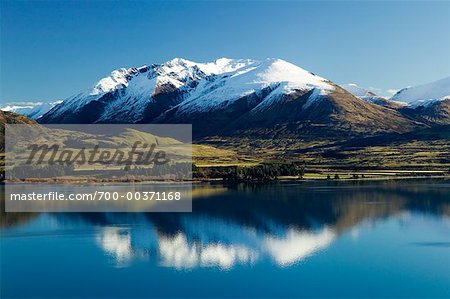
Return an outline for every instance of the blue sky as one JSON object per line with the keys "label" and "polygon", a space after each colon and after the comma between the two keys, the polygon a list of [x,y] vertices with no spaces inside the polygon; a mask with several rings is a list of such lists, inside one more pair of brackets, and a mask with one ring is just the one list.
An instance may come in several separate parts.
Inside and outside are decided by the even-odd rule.
{"label": "blue sky", "polygon": [[64,98],[87,88],[116,68],[164,62],[175,57],[181,57],[200,62],[213,60],[221,57],[262,59],[268,57],[282,58],[338,83],[353,83],[386,91],[433,81],[450,75],[450,2],[404,1],[389,2],[381,1],[315,1],[285,1],[281,2],[259,1],[136,1],[132,2],[96,1],[2,1],[1,6],[0,101],[46,101]]}

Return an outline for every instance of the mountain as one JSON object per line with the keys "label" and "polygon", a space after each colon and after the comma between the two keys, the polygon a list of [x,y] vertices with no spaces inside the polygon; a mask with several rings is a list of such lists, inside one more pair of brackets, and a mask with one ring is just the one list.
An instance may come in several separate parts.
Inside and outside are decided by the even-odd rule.
{"label": "mountain", "polygon": [[22,115],[7,111],[4,111],[0,110],[0,150],[2,151],[4,150],[5,142],[4,138],[5,134],[5,124],[35,124],[37,123],[33,120],[28,118]]}
{"label": "mountain", "polygon": [[38,121],[42,123],[192,123],[195,137],[249,133],[254,133],[266,137],[324,135],[378,134],[385,132],[406,132],[416,127],[417,123],[402,116],[398,111],[361,100],[332,82],[281,59],[268,59],[261,61],[246,59],[235,60],[223,58],[207,63],[198,63],[183,59],[177,58],[165,63],[113,71],[111,75],[102,79],[90,89],[68,98],[45,114]]}
{"label": "mountain", "polygon": [[44,116],[41,122],[62,123],[134,123],[151,121],[165,111],[183,101],[203,81],[213,80],[219,75],[231,72],[251,63],[249,60],[239,60],[219,59],[212,63],[201,64],[177,58],[160,65],[143,66],[136,68],[120,69],[112,72],[110,76],[101,79],[93,88],[67,99]]}
{"label": "mountain", "polygon": [[361,87],[356,84],[352,83],[348,83],[350,84],[344,84],[340,85],[342,88],[349,92],[356,97],[357,97],[367,102],[372,103],[386,107],[396,109],[400,108],[405,105],[403,104],[398,102],[392,101],[384,97],[382,97],[367,89]]}
{"label": "mountain", "polygon": [[437,81],[426,84],[413,87],[409,87],[401,90],[394,95],[391,100],[406,102],[407,106],[403,107],[400,112],[407,116],[430,125],[445,125],[450,124],[450,77],[448,77]]}
{"label": "mountain", "polygon": [[434,82],[414,87],[405,88],[397,92],[394,96],[389,99],[381,97],[366,89],[362,88],[355,84],[345,84],[340,86],[357,97],[365,101],[391,108],[396,110],[406,117],[428,125],[445,125],[450,124],[450,77],[448,77]]}
{"label": "mountain", "polygon": [[437,81],[413,87],[409,87],[402,89],[395,94],[390,100],[409,103],[415,105],[420,105],[418,104],[430,101],[438,101],[446,97],[450,96],[450,77],[446,77]]}
{"label": "mountain", "polygon": [[22,124],[33,125],[33,129],[28,128],[26,131],[35,130],[31,136],[40,136],[37,141],[49,144],[59,144],[69,148],[75,144],[79,146],[93,147],[96,145],[107,148],[120,146],[124,149],[130,148],[137,142],[152,144],[157,144],[158,148],[164,148],[165,154],[175,154],[180,158],[185,150],[191,151],[191,146],[193,161],[197,164],[202,164],[202,161],[221,161],[221,159],[230,159],[239,160],[234,151],[219,149],[212,146],[200,144],[185,144],[173,138],[167,137],[161,137],[150,133],[129,128],[115,135],[113,134],[102,135],[85,132],[81,129],[76,131],[63,129],[50,128],[39,125],[36,121],[19,114],[7,111],[0,110],[0,182],[4,177],[2,172],[4,160],[2,160],[5,148],[5,124]]}
{"label": "mountain", "polygon": [[52,102],[14,102],[5,104],[0,106],[0,110],[4,111],[8,111],[23,115],[30,118],[34,119],[38,119],[44,114],[53,108],[53,107],[62,102],[63,101],[56,101]]}
{"label": "mountain", "polygon": [[400,111],[401,113],[424,123],[431,125],[450,125],[450,96],[439,99],[422,101],[420,100],[414,102],[407,106],[403,107]]}

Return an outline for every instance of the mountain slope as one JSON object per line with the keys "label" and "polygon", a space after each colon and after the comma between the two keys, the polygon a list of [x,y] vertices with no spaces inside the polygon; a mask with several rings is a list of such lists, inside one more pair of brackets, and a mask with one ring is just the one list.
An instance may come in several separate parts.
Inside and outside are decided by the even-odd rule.
{"label": "mountain slope", "polygon": [[0,110],[0,150],[4,152],[5,144],[5,124],[35,124],[37,123],[33,120],[28,118],[22,115],[7,111],[4,111]]}
{"label": "mountain slope", "polygon": [[314,134],[325,135],[331,132],[350,134],[377,134],[383,132],[404,132],[412,129],[418,124],[402,116],[395,110],[361,100],[330,81],[280,59],[267,59],[263,61],[220,59],[210,63],[199,63],[177,58],[160,65],[145,66],[138,68],[122,69],[112,72],[110,76],[101,80],[91,89],[67,99],[61,104],[55,107],[38,120],[42,123],[193,123],[194,137],[252,132],[272,137],[290,134]]}
{"label": "mountain slope", "polygon": [[100,80],[93,88],[65,100],[63,104],[56,107],[43,116],[40,122],[45,123],[127,123],[146,122],[158,116],[163,112],[181,102],[199,83],[202,79],[207,80],[217,75],[235,70],[252,62],[248,60],[236,60],[220,59],[211,63],[201,64],[177,58],[163,64],[116,70],[109,76]]}
{"label": "mountain slope", "polygon": [[340,85],[342,88],[349,92],[356,97],[357,97],[367,102],[372,103],[386,107],[396,109],[401,108],[403,105],[400,103],[392,101],[378,95],[367,89],[361,87],[356,84],[352,83],[348,83],[350,84],[344,84]]}
{"label": "mountain slope", "polygon": [[400,110],[401,113],[424,123],[431,125],[450,125],[450,97],[446,97],[438,100],[421,101],[417,101],[408,106],[404,107]]}
{"label": "mountain slope", "polygon": [[[387,131],[404,131],[412,129],[415,124],[397,112],[358,99],[330,81],[317,76],[282,60],[268,60],[255,67],[251,65],[249,71],[244,68],[239,76],[232,75],[230,79],[226,78],[218,82],[219,87],[212,89],[208,88],[200,89],[207,91],[194,96],[162,114],[154,121],[162,123],[192,123],[197,136],[211,135],[216,134],[223,135],[247,133],[252,132],[264,137],[295,135],[304,136],[311,134],[315,136],[320,135],[328,135],[333,132],[338,131],[348,134],[374,134]],[[258,80],[261,76],[266,80]]]}
{"label": "mountain slope", "polygon": [[390,99],[406,102],[407,106],[403,107],[400,112],[409,117],[430,125],[445,125],[450,124],[450,77],[448,77],[437,81],[419,86],[406,88],[401,90]]}
{"label": "mountain slope", "polygon": [[197,136],[218,135],[243,135],[265,138],[278,138],[283,137],[292,138],[339,137],[362,134],[372,135],[387,132],[405,132],[413,129],[415,123],[404,118],[400,113],[387,108],[365,102],[350,95],[344,90],[335,85],[330,84],[335,88],[325,94],[321,94],[314,89],[304,91],[300,90],[287,94],[280,94],[274,99],[270,99],[270,90],[264,90],[260,93],[241,98],[225,108],[219,106],[205,112],[199,111],[192,113],[177,114],[178,106],[163,114],[157,121],[164,123],[192,123]]}
{"label": "mountain slope", "polygon": [[425,102],[423,101],[437,100],[442,99],[450,95],[450,77],[447,77],[440,80],[418,86],[405,88],[397,92],[390,100],[411,103],[418,103],[418,101]]}

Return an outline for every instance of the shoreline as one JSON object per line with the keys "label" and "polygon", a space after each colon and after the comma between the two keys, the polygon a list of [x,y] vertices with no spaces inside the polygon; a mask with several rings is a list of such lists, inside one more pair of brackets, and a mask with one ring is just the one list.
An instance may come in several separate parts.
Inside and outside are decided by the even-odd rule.
{"label": "shoreline", "polygon": [[78,179],[71,180],[69,179],[58,179],[54,180],[44,179],[4,181],[0,182],[0,185],[5,185],[9,183],[14,184],[37,184],[41,183],[64,184],[76,185],[81,184],[107,185],[116,184],[127,184],[131,183],[136,184],[144,184],[153,183],[157,184],[190,183],[194,184],[197,183],[216,183],[220,182],[227,183],[241,183],[260,184],[282,182],[350,182],[365,181],[363,182],[378,181],[418,180],[437,179],[450,179],[450,174],[446,174],[442,175],[437,175],[399,176],[395,175],[371,177],[347,178],[326,178],[320,177],[300,178],[292,176],[282,176],[275,179],[258,181],[259,180],[230,180],[223,178],[197,178],[190,180],[110,180],[106,180],[84,179],[86,180]]}

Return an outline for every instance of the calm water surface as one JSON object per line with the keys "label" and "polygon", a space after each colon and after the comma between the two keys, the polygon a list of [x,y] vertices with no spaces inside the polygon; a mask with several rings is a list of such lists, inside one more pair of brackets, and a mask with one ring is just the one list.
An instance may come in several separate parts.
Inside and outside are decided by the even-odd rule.
{"label": "calm water surface", "polygon": [[422,297],[450,297],[450,181],[441,180],[429,181],[334,183],[283,183],[264,185],[231,185],[209,184],[194,187],[193,213],[1,213],[1,296],[6,297],[128,297]]}

